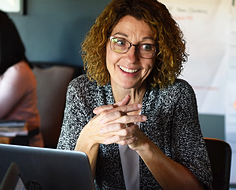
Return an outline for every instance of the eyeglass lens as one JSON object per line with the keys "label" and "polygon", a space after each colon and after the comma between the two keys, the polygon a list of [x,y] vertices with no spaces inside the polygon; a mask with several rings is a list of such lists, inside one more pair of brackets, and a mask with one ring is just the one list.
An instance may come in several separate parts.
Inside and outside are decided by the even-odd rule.
{"label": "eyeglass lens", "polygon": [[151,58],[155,56],[156,50],[156,46],[152,44],[145,43],[141,43],[137,45],[134,45],[129,42],[126,40],[122,38],[114,37],[110,37],[110,44],[111,50],[117,53],[123,53],[121,54],[127,53],[129,49],[133,46],[138,47],[135,49],[137,49],[140,56],[140,57],[147,58]]}

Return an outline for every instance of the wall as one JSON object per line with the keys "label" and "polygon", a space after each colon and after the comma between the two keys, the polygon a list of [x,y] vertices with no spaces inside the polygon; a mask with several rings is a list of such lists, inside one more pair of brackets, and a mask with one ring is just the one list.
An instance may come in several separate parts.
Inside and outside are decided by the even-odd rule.
{"label": "wall", "polygon": [[100,14],[109,1],[110,0],[65,0],[27,0],[27,14],[23,16],[10,14],[10,16],[14,21],[18,29],[25,44],[27,50],[26,54],[29,60],[34,61],[61,62],[60,63],[72,65],[83,65],[79,54],[80,48],[80,44],[86,33],[90,28],[94,22],[96,17]]}
{"label": "wall", "polygon": [[213,115],[199,114],[199,117],[200,123],[204,137],[219,138],[217,139],[225,140],[225,131],[224,127],[225,123],[225,117],[222,115]]}
{"label": "wall", "polygon": [[[101,13],[104,8],[110,1],[110,0],[56,0],[27,0],[27,13],[25,16],[17,15],[10,15],[15,23],[26,46],[26,55],[30,61],[51,62],[56,62],[69,65],[83,65],[79,52],[80,50],[80,45],[86,33],[90,28],[94,22],[96,17]],[[223,140],[225,139],[224,126],[224,116],[218,115],[208,115],[200,114],[199,116],[200,122],[204,136],[218,138]]]}

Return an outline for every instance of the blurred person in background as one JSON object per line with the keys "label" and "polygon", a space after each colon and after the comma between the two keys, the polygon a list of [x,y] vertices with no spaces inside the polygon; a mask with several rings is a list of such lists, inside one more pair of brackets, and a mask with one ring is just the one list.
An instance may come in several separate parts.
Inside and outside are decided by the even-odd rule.
{"label": "blurred person in background", "polygon": [[14,24],[5,12],[0,11],[0,120],[10,121],[11,120],[25,120],[28,125],[28,137],[18,136],[12,139],[12,144],[21,144],[22,139],[26,140],[27,144],[31,146],[43,147],[44,145],[43,139],[42,135],[40,131],[40,118],[39,113],[37,107],[37,95],[36,90],[37,84],[36,79],[32,71],[32,66],[27,60],[25,56],[25,49],[17,30]]}

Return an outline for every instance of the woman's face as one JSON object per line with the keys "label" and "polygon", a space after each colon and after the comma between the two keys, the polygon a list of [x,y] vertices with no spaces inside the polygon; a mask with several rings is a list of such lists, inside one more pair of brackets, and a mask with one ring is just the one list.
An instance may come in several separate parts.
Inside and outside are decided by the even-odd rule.
{"label": "woman's face", "polygon": [[[138,89],[144,82],[147,78],[151,72],[154,66],[155,62],[155,57],[148,59],[140,57],[138,53],[138,48],[131,46],[127,53],[122,54],[111,50],[110,45],[110,40],[108,40],[106,48],[106,65],[108,70],[110,74],[110,78],[112,86],[118,86],[127,89],[136,88]],[[122,18],[114,28],[111,34],[111,36],[122,38],[135,45],[140,43],[151,44],[155,45],[154,39],[154,35],[151,29],[148,24],[141,20],[137,20],[137,19],[129,15]]]}

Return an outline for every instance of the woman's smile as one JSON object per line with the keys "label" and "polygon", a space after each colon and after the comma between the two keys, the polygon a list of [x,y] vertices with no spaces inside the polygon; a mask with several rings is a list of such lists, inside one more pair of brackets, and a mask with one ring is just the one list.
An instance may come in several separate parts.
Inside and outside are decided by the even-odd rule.
{"label": "woman's smile", "polygon": [[139,69],[131,69],[118,65],[119,68],[123,71],[127,73],[135,73],[141,70]]}

